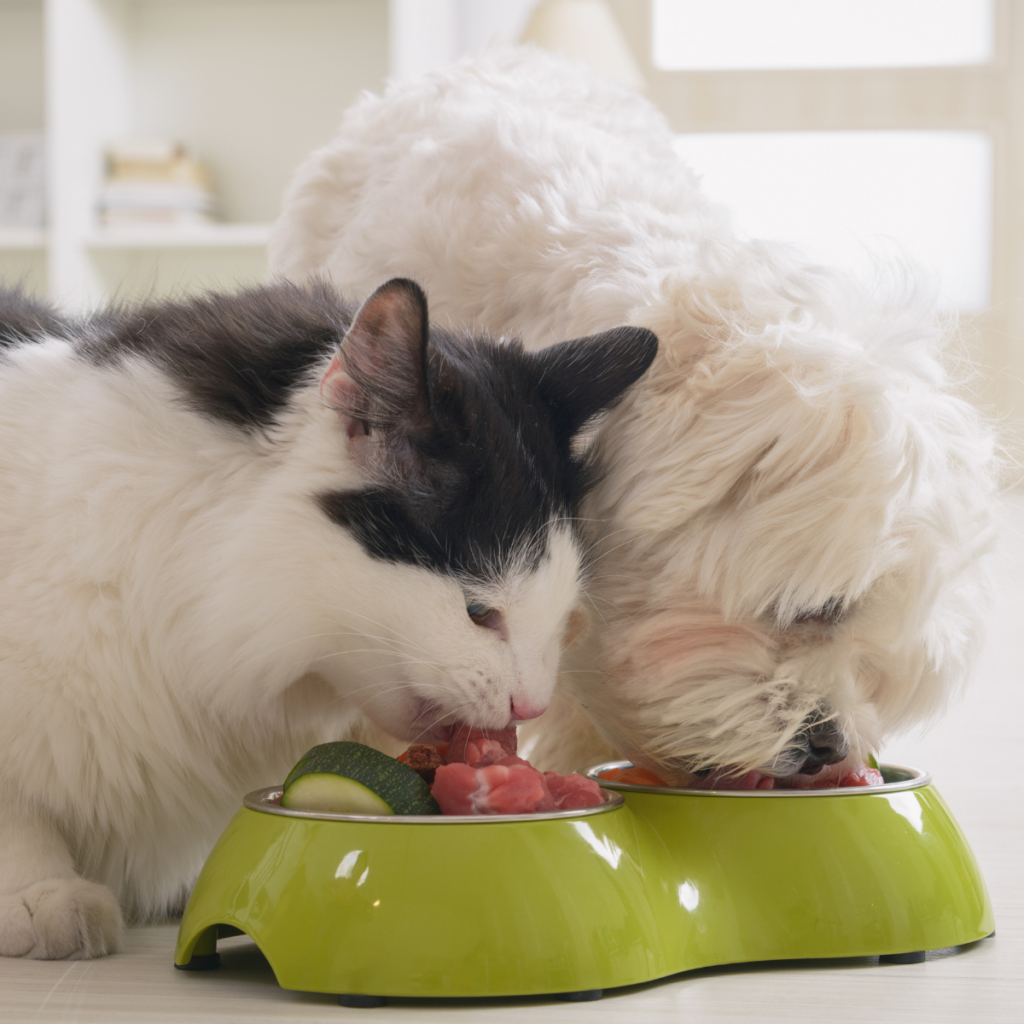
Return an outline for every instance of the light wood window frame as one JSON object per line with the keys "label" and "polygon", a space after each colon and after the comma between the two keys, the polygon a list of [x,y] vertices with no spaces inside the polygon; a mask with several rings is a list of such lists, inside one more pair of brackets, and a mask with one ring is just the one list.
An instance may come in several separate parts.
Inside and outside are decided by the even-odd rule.
{"label": "light wood window frame", "polygon": [[987,132],[993,143],[991,305],[987,311],[964,319],[970,351],[982,368],[982,378],[970,386],[978,402],[1012,421],[1024,417],[1024,2],[995,0],[995,52],[990,64],[911,68],[667,71],[654,67],[651,56],[652,20],[650,0],[609,0],[649,83],[648,97],[662,109],[677,132],[831,131],[844,130],[970,130]]}

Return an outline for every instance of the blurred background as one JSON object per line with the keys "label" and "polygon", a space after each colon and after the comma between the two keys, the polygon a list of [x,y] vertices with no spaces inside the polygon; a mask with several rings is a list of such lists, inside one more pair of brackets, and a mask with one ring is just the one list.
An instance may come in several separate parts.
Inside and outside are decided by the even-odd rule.
{"label": "blurred background", "polygon": [[0,278],[79,309],[114,298],[179,293],[262,279],[267,239],[293,168],[314,148],[329,141],[342,112],[364,90],[379,91],[389,77],[411,77],[498,42],[528,41],[575,55],[609,78],[646,93],[679,133],[678,151],[703,177],[707,191],[733,208],[738,228],[748,235],[793,240],[825,259],[869,271],[873,254],[907,254],[935,273],[947,309],[961,314],[983,376],[973,384],[976,400],[1012,422],[1024,417],[1024,63],[1024,6],[1007,0],[513,0],[0,0]]}

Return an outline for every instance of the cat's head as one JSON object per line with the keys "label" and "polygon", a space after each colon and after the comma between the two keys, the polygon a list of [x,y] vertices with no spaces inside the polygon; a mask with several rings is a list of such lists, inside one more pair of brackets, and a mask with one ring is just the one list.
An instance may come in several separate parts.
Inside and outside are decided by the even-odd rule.
{"label": "cat's head", "polygon": [[367,638],[356,702],[380,727],[401,738],[444,737],[446,725],[458,720],[490,729],[539,715],[550,701],[562,648],[571,631],[587,559],[578,524],[579,506],[593,476],[579,433],[644,373],[656,354],[657,340],[648,329],[624,327],[529,354],[519,343],[450,332],[428,324],[426,299],[415,283],[397,278],[378,289],[360,308],[321,381],[320,394],[336,416],[360,484],[319,493],[317,501],[324,514],[359,545],[361,629]]}

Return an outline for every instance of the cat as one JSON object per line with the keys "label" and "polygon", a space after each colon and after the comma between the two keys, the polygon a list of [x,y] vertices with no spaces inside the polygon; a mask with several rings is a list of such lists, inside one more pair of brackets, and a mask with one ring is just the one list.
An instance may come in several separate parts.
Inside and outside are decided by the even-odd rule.
{"label": "cat", "polygon": [[148,920],[178,909],[206,854],[246,790],[278,782],[309,745],[342,734],[359,713],[394,737],[442,739],[453,720],[495,729],[539,715],[546,706],[588,558],[576,518],[594,469],[579,441],[582,430],[645,372],[658,344],[649,330],[625,327],[530,354],[518,342],[444,330],[428,323],[426,297],[414,282],[397,279],[382,285],[356,310],[326,284],[266,286],[230,294],[115,309],[75,323],[13,291],[0,296],[0,955],[83,959],[117,950],[125,920]]}

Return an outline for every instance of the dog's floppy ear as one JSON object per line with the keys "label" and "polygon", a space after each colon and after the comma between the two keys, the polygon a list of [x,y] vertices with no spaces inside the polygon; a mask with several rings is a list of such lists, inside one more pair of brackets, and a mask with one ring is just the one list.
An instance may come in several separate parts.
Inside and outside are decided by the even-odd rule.
{"label": "dog's floppy ear", "polygon": [[407,435],[426,426],[430,417],[426,372],[429,331],[426,298],[420,287],[410,280],[395,278],[382,285],[365,301],[356,314],[339,349],[321,380],[321,393],[327,402],[339,412],[350,439],[382,433]]}
{"label": "dog's floppy ear", "polygon": [[541,372],[538,388],[554,411],[556,427],[564,436],[573,436],[596,413],[614,404],[624,391],[637,381],[649,367],[657,353],[658,339],[654,333],[646,328],[623,326],[595,335],[554,345],[535,354],[535,359]]}

